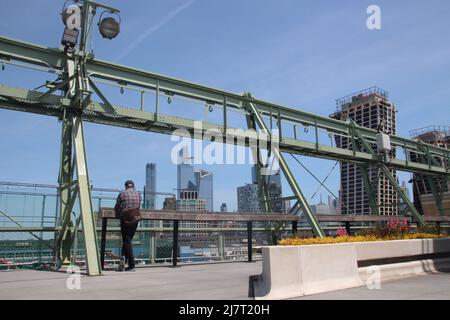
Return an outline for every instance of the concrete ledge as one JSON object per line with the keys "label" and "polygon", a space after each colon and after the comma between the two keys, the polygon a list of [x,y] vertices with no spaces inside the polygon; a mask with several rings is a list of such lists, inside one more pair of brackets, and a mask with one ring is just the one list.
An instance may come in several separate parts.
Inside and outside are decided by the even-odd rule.
{"label": "concrete ledge", "polygon": [[354,287],[362,285],[358,272],[355,247],[347,245],[316,245],[312,246],[266,247],[262,248],[263,258],[263,274],[252,278],[253,292],[255,299],[269,300],[276,299],[284,299],[341,289]]}
{"label": "concrete ledge", "polygon": [[[250,291],[256,299],[261,300],[284,299],[355,287],[363,285],[370,275],[368,267],[358,269],[358,261],[365,261],[404,257],[411,257],[430,254],[450,253],[450,239],[420,239],[418,240],[408,240],[320,245],[302,246],[286,246],[262,247],[263,269],[261,275],[250,277]],[[400,263],[396,263],[379,266],[382,281],[431,272],[435,272],[442,268],[450,267],[450,259],[440,259],[438,260],[424,260]]]}
{"label": "concrete ledge", "polygon": [[429,254],[435,254],[450,253],[450,239],[417,239],[415,240],[402,240],[386,241],[353,243],[356,249],[357,259],[359,261],[384,259],[413,256],[417,256]]}
{"label": "concrete ledge", "polygon": [[377,266],[374,268],[374,266],[359,268],[359,276],[363,283],[367,283],[369,279],[373,274],[374,270],[380,271],[379,277],[381,282],[400,279],[408,277],[422,275],[430,273],[437,273],[450,270],[450,258],[446,258],[444,259],[431,259],[400,263],[389,264]]}

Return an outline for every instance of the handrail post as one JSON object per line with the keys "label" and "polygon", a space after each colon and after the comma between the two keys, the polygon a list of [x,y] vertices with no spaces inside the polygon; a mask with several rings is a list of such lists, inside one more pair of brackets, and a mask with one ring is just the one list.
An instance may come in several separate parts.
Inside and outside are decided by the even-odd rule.
{"label": "handrail post", "polygon": [[108,219],[106,218],[102,218],[101,240],[101,250],[100,254],[101,262],[101,269],[103,270],[106,268],[104,267],[105,261],[105,257],[106,241],[107,225]]}
{"label": "handrail post", "polygon": [[247,231],[248,249],[248,262],[252,262],[253,261],[252,257],[253,245],[253,228],[252,221],[247,221]]}
{"label": "handrail post", "polygon": [[292,232],[294,236],[296,236],[298,232],[298,221],[296,220],[297,221],[293,221],[292,224]]}
{"label": "handrail post", "polygon": [[179,226],[179,220],[174,220],[173,223],[173,246],[172,251],[173,249],[172,256],[172,267],[177,267],[178,251],[178,244]]}
{"label": "handrail post", "polygon": [[345,228],[348,235],[351,235],[351,225],[350,221],[346,221],[345,224]]}

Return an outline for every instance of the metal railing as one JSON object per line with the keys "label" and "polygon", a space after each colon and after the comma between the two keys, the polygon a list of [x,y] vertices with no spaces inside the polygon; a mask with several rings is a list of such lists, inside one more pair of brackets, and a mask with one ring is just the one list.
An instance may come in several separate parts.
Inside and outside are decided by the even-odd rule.
{"label": "metal railing", "polygon": [[342,108],[347,104],[352,102],[354,98],[359,96],[364,97],[366,97],[373,94],[380,96],[386,99],[390,98],[389,97],[389,93],[386,91],[378,87],[374,86],[369,88],[368,88],[354,93],[341,98],[336,100],[337,111],[341,111],[341,107]]}
{"label": "metal railing", "polygon": [[[0,215],[0,269],[18,267],[23,268],[40,267],[55,264],[55,240],[59,230],[57,194],[53,186],[14,184],[0,185],[0,211],[7,215]],[[246,222],[232,221],[201,221],[188,222],[180,221],[178,233],[178,242],[177,263],[181,264],[232,261],[246,261],[249,257],[248,226]],[[138,263],[149,265],[170,265],[174,263],[173,236],[174,223],[171,221],[156,220],[141,222],[133,241],[134,250]],[[261,258],[259,247],[276,244],[280,239],[292,235],[292,223],[278,224],[274,223],[254,222],[252,226],[252,238],[251,253],[252,259],[257,260]],[[366,221],[371,218],[354,216],[317,216],[327,235],[334,235],[338,227],[347,227],[354,232],[374,226],[374,222]],[[119,261],[121,242],[119,221],[110,220],[105,239],[105,268],[114,267]],[[113,206],[116,198],[116,193],[93,190],[93,205],[96,216],[97,235],[100,244],[102,221],[100,210],[101,206]],[[82,229],[78,228],[72,250],[74,263],[83,265],[85,257]],[[300,219],[297,230],[302,235],[311,235],[310,227]],[[78,208],[75,208],[73,216],[74,225],[79,216]],[[440,223],[442,230],[448,227],[448,221]]]}
{"label": "metal railing", "polygon": [[446,136],[450,136],[450,126],[441,126],[434,125],[425,127],[413,130],[409,132],[411,139],[414,139],[424,134],[429,133],[442,133]]}

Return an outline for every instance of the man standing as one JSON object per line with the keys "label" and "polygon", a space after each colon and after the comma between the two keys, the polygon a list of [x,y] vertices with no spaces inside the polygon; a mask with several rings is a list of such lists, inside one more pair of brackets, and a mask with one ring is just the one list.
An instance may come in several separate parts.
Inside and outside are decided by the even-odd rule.
{"label": "man standing", "polygon": [[[128,180],[125,184],[125,191],[121,192],[118,197],[116,202],[115,209],[116,217],[120,219],[121,232],[123,245],[122,248],[122,257],[124,257],[126,262],[128,262],[128,266],[124,271],[134,271],[135,267],[135,263],[132,245],[132,241],[138,225],[141,219],[140,215],[141,195],[135,190],[134,181]],[[122,271],[123,269],[122,261],[119,270]]]}

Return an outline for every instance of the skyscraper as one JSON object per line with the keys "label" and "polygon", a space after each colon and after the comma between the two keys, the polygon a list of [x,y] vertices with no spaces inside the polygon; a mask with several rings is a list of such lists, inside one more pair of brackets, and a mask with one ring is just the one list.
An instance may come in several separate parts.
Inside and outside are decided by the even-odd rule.
{"label": "skyscraper", "polygon": [[[271,207],[272,205],[272,212],[282,213],[285,212],[285,205],[281,199],[282,197],[281,171],[279,169],[278,172],[272,175],[263,175],[262,177],[265,181],[268,186],[269,197],[271,200],[280,199],[280,201],[272,202]],[[252,166],[252,183],[257,185],[258,183],[256,176],[256,166]]]}
{"label": "skyscraper", "polygon": [[[180,194],[180,198],[176,200],[176,210],[184,212],[206,212],[208,211],[206,207],[207,203],[206,199],[198,199],[198,191],[182,191]],[[186,221],[181,223],[181,227],[186,228],[192,227],[198,229],[206,228],[208,225],[208,223],[203,221],[187,222]],[[198,236],[206,235],[206,233],[198,231],[194,234]]]}
{"label": "skyscraper", "polygon": [[206,200],[206,211],[212,212],[214,211],[213,192],[213,173],[202,170],[194,170],[191,159],[186,148],[179,151],[179,163],[177,166],[177,189],[178,199],[181,199],[182,192],[189,191],[194,191],[198,193],[198,199]]}
{"label": "skyscraper", "polygon": [[237,188],[238,210],[238,212],[261,212],[259,198],[259,189],[257,184],[249,184]]}
{"label": "skyscraper", "polygon": [[196,179],[196,189],[198,192],[198,198],[206,200],[206,207],[207,211],[212,212],[214,211],[213,206],[214,208],[213,195],[213,173],[207,171],[201,170],[195,170],[194,174]]}
{"label": "skyscraper", "polygon": [[177,198],[180,199],[180,196],[183,191],[196,191],[196,181],[194,172],[194,168],[192,164],[192,158],[190,158],[186,149],[182,149],[179,153],[179,161],[177,167]]}
{"label": "skyscraper", "polygon": [[169,197],[165,198],[163,205],[163,210],[168,211],[175,211],[176,209],[176,198],[174,195],[173,197]]}
{"label": "skyscraper", "polygon": [[228,212],[227,205],[226,203],[222,203],[220,208],[220,212]]}
{"label": "skyscraper", "polygon": [[[278,172],[272,175],[264,175],[261,177],[265,178],[267,183],[272,183],[276,184],[281,190],[281,172],[279,169]],[[257,184],[258,182],[256,176],[256,166],[253,166],[252,169],[252,183]]]}
{"label": "skyscraper", "polygon": [[[368,89],[337,100],[338,111],[330,117],[345,121],[350,119],[360,126],[381,131],[388,134],[396,135],[396,108],[388,99],[388,93],[376,87]],[[369,197],[364,182],[362,173],[359,166],[351,163],[341,162],[341,202],[346,205],[341,205],[341,214],[373,214],[372,210],[369,204]],[[379,174],[377,169],[370,166],[367,170],[370,181],[376,197],[376,204],[380,215],[398,215],[398,196],[390,182],[384,176]],[[336,143],[338,147],[352,149],[352,144],[349,138],[336,136]],[[395,157],[395,152],[392,150],[388,156]],[[373,144],[372,148],[376,151],[377,147]],[[391,173],[396,176],[395,171],[391,170]]]}
{"label": "skyscraper", "polygon": [[156,164],[154,163],[148,163],[146,166],[146,180],[144,192],[144,201],[143,208],[149,210],[154,210],[156,205]]}

